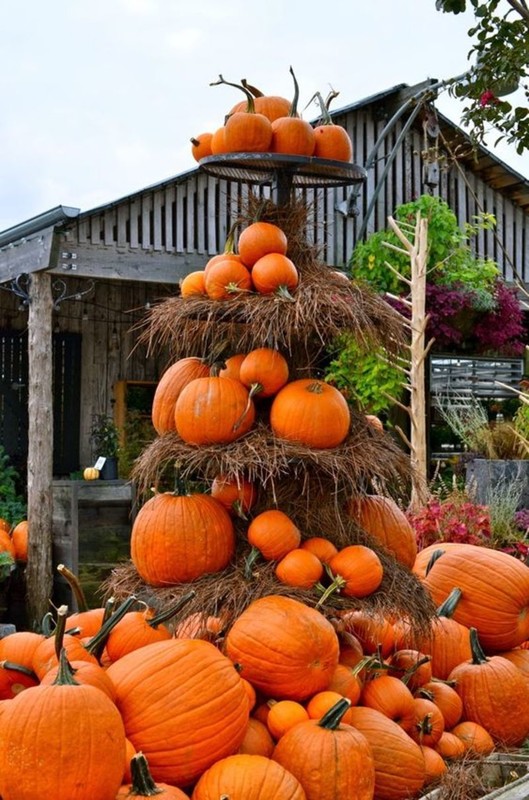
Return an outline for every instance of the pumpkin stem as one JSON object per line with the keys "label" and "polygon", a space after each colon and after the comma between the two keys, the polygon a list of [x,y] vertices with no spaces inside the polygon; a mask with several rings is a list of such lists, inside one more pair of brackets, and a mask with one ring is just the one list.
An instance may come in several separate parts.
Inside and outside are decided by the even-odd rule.
{"label": "pumpkin stem", "polygon": [[50,637],[53,633],[55,629],[55,622],[52,612],[47,612],[42,619],[41,624],[41,631],[45,637]]}
{"label": "pumpkin stem", "polygon": [[148,762],[144,754],[140,752],[133,756],[130,763],[131,775],[131,785],[130,796],[149,797],[164,793],[164,790],[156,785],[149,768]]}
{"label": "pumpkin stem", "polygon": [[39,678],[34,671],[23,665],[6,660],[2,660],[4,661],[0,661],[0,668],[5,669],[9,671],[15,671],[35,680],[37,682],[39,682]]}
{"label": "pumpkin stem", "polygon": [[248,516],[245,514],[242,501],[238,499],[233,502],[232,507],[233,511],[237,517],[244,521],[248,521]]}
{"label": "pumpkin stem", "polygon": [[295,302],[295,299],[290,292],[286,285],[280,285],[276,290],[275,295],[281,299],[291,302]]}
{"label": "pumpkin stem", "polygon": [[318,726],[326,729],[333,730],[337,729],[344,715],[351,705],[351,700],[344,697],[335,703],[318,722]]}
{"label": "pumpkin stem", "polygon": [[179,612],[188,602],[196,596],[196,590],[191,590],[183,595],[172,605],[164,611],[152,617],[148,622],[149,626],[155,629],[161,624],[169,619]]}
{"label": "pumpkin stem", "polygon": [[244,564],[244,573],[246,580],[251,580],[253,576],[253,567],[255,563],[261,554],[257,547],[252,547],[252,548],[249,554],[246,558]]}
{"label": "pumpkin stem", "polygon": [[402,676],[400,676],[401,681],[406,685],[407,685],[414,674],[421,666],[431,661],[431,656],[427,655],[419,659],[411,666],[403,672]]}
{"label": "pumpkin stem", "polygon": [[74,672],[67,658],[66,649],[62,646],[59,656],[59,665],[56,677],[52,685],[81,685],[74,679]]}
{"label": "pumpkin stem", "polygon": [[430,571],[436,562],[446,551],[442,550],[443,549],[438,549],[433,552],[429,560],[425,571],[425,575],[428,575]]}
{"label": "pumpkin stem", "polygon": [[315,584],[315,587],[318,591],[323,592],[320,598],[316,604],[315,608],[318,609],[324,604],[329,597],[335,593],[339,593],[343,587],[347,583],[346,579],[339,575],[335,575],[330,585],[326,588],[319,582]]}
{"label": "pumpkin stem", "polygon": [[74,595],[79,612],[84,612],[89,610],[89,607],[81,585],[77,576],[63,564],[59,564],[57,567],[57,571],[65,578],[71,589]]}
{"label": "pumpkin stem", "polygon": [[262,91],[255,87],[249,84],[245,78],[244,77],[241,81],[242,86],[248,90],[249,91],[250,91],[254,98],[262,97],[265,95]]}
{"label": "pumpkin stem", "polygon": [[54,633],[55,643],[55,653],[58,661],[60,658],[61,652],[63,648],[63,642],[66,625],[66,619],[68,615],[68,605],[61,605],[57,611],[57,620]]}
{"label": "pumpkin stem", "polygon": [[103,652],[108,636],[117,623],[123,618],[137,599],[134,595],[130,595],[118,608],[102,626],[96,635],[93,636],[86,646],[86,650],[93,655],[99,660]]}
{"label": "pumpkin stem", "polygon": [[116,603],[116,598],[112,595],[105,603],[102,621],[102,625],[105,624],[114,612],[114,610]]}
{"label": "pumpkin stem", "polygon": [[299,87],[294,71],[291,65],[289,71],[292,76],[294,84],[294,94],[289,113],[289,116],[297,118],[298,114],[297,107],[299,99]]}
{"label": "pumpkin stem", "polygon": [[247,104],[246,113],[255,113],[254,97],[250,91],[244,86],[240,84],[233,83],[225,80],[221,74],[219,74],[219,80],[214,82],[210,82],[210,86],[214,86],[223,84],[231,86],[240,90],[244,93],[247,99]]}
{"label": "pumpkin stem", "polygon": [[[248,399],[245,408],[237,421],[233,424],[232,428],[233,432],[237,431],[243,422],[250,409],[252,405],[252,395],[251,390],[248,394]],[[260,387],[259,391],[261,391],[263,387],[259,384],[255,384],[252,386],[258,386]]]}
{"label": "pumpkin stem", "polygon": [[462,591],[459,587],[454,587],[448,596],[441,605],[437,609],[435,614],[439,617],[451,618],[456,609],[458,603],[462,595]]}
{"label": "pumpkin stem", "polygon": [[478,632],[476,628],[472,627],[470,629],[470,644],[472,656],[472,664],[478,665],[486,663],[489,660],[485,654],[483,650],[480,642],[478,636]]}
{"label": "pumpkin stem", "polygon": [[431,734],[433,726],[432,725],[432,712],[429,712],[416,722],[416,727],[418,731],[420,740],[422,743],[423,736]]}
{"label": "pumpkin stem", "polygon": [[316,100],[320,107],[321,113],[321,119],[319,124],[328,125],[333,124],[331,116],[329,112],[328,106],[329,100],[327,102],[323,100],[323,98],[320,92],[316,92],[313,96],[309,101],[308,105]]}

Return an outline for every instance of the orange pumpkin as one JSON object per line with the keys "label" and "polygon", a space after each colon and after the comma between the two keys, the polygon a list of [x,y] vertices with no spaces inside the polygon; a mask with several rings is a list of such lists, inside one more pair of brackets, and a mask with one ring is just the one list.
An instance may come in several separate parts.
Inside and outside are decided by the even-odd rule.
{"label": "orange pumpkin", "polygon": [[299,86],[292,67],[289,68],[294,82],[294,97],[288,114],[275,119],[272,123],[272,137],[271,148],[272,152],[298,155],[311,157],[315,148],[315,135],[312,125],[299,117],[297,107],[299,96]]}
{"label": "orange pumpkin", "polygon": [[383,674],[366,681],[362,689],[361,700],[362,705],[377,710],[396,723],[404,730],[408,732],[414,724],[414,698],[411,692],[403,682],[394,676]]}
{"label": "orange pumpkin", "polygon": [[116,704],[122,716],[127,736],[138,752],[143,752],[149,762],[151,772],[155,780],[179,786],[189,786],[212,764],[237,750],[244,737],[249,717],[248,698],[241,679],[233,665],[214,645],[199,639],[171,639],[146,646],[127,655],[108,667],[108,674],[116,688]]}
{"label": "orange pumpkin", "polygon": [[233,524],[229,514],[221,504],[209,495],[197,493],[188,495],[165,492],[157,494],[145,503],[136,515],[131,532],[131,558],[140,576],[149,584],[155,586],[165,586],[193,580],[204,574],[216,572],[225,568],[234,554],[235,538]]}
{"label": "orange pumpkin", "polygon": [[204,285],[207,296],[213,300],[224,300],[232,298],[242,293],[251,291],[252,287],[252,280],[249,270],[241,263],[229,257],[218,261],[209,267],[205,275]]}
{"label": "orange pumpkin", "polygon": [[425,780],[424,785],[429,786],[430,784],[438,782],[447,771],[448,767],[441,753],[429,746],[425,745],[421,745],[421,751],[423,755],[425,763]]}
{"label": "orange pumpkin", "polygon": [[251,269],[256,262],[264,256],[273,253],[285,255],[287,251],[288,243],[286,235],[280,227],[272,223],[263,221],[258,221],[249,225],[240,233],[238,241],[238,249],[240,257],[245,265]]}
{"label": "orange pumpkin", "polygon": [[14,527],[11,534],[11,538],[14,550],[14,554],[15,560],[22,563],[26,563],[28,558],[28,520],[23,520]]}
{"label": "orange pumpkin", "polygon": [[[254,103],[256,111],[264,115],[272,122],[277,118],[288,114],[292,103],[284,97],[272,95],[267,95],[255,87],[247,83],[246,78],[241,81],[242,86],[248,90],[254,96]],[[228,115],[245,109],[247,105],[247,101],[242,101],[237,104],[229,111]]]}
{"label": "orange pumpkin", "polygon": [[436,704],[440,709],[443,715],[445,722],[445,726],[447,730],[453,728],[461,719],[463,711],[463,706],[462,701],[457,692],[452,686],[441,680],[433,680],[424,684],[416,691],[416,695],[430,700]]}
{"label": "orange pumpkin", "polygon": [[351,545],[341,549],[329,562],[329,570],[333,577],[331,585],[327,588],[319,601],[319,605],[323,604],[329,595],[339,590],[343,594],[349,597],[361,598],[370,595],[379,588],[383,578],[384,571],[380,559],[374,550],[363,545]]}
{"label": "orange pumpkin", "polygon": [[246,354],[241,354],[236,354],[226,359],[223,366],[219,369],[219,377],[228,377],[239,381],[240,367],[246,356]]}
{"label": "orange pumpkin", "polygon": [[246,388],[238,381],[228,378],[212,376],[193,380],[184,387],[175,404],[175,425],[177,433],[185,442],[198,445],[219,444],[227,444],[245,435],[253,425],[255,418],[255,406]]}
{"label": "orange pumpkin", "polygon": [[495,748],[495,744],[489,732],[483,726],[476,722],[469,720],[463,720],[451,729],[451,733],[458,737],[463,743],[467,752],[474,754],[485,755],[490,754]]}
{"label": "orange pumpkin", "polygon": [[155,796],[161,798],[161,800],[188,800],[188,795],[177,787],[162,783],[155,783],[149,768],[148,762],[143,753],[135,753],[131,759],[130,769],[131,775],[131,779],[129,783],[122,785],[115,799],[120,800],[120,798],[146,798]]}
{"label": "orange pumpkin", "polygon": [[220,760],[214,764],[203,774],[195,787],[191,796],[192,800],[219,800],[224,797],[233,800],[285,800],[306,800],[305,794],[298,780],[275,760],[259,755],[236,754]]}
{"label": "orange pumpkin", "polygon": [[11,699],[24,690],[28,688],[39,684],[39,679],[32,670],[20,665],[3,659],[0,663],[0,700]]}
{"label": "orange pumpkin", "polygon": [[282,699],[302,700],[327,687],[338,662],[339,652],[338,638],[331,624],[322,614],[298,601],[287,597],[271,595],[254,600],[234,623],[225,638],[225,651],[229,658],[238,665],[246,679],[267,696]]}
{"label": "orange pumpkin", "polygon": [[194,357],[186,357],[179,360],[170,366],[163,374],[157,385],[153,399],[151,415],[154,428],[159,435],[175,430],[175,424],[174,415],[176,402],[184,387],[191,381],[197,378],[209,376],[210,368],[202,359]]}
{"label": "orange pumpkin", "polygon": [[443,715],[439,707],[429,699],[422,697],[417,697],[413,699],[414,717],[414,722],[408,732],[412,739],[422,746],[422,745],[434,747],[440,739],[445,728],[445,723]]}
{"label": "orange pumpkin", "polygon": [[324,570],[323,565],[315,555],[307,550],[300,548],[295,548],[285,555],[277,564],[275,570],[275,575],[280,582],[287,585],[303,588],[311,588],[321,579]]}
{"label": "orange pumpkin", "polygon": [[190,141],[192,146],[191,150],[193,158],[198,162],[203,158],[210,156],[212,154],[211,143],[213,136],[212,132],[208,132],[200,134],[196,137],[192,137]]}
{"label": "orange pumpkin", "polygon": [[287,256],[277,253],[270,253],[260,258],[253,266],[251,275],[254,288],[259,294],[276,294],[287,299],[293,299],[291,293],[298,285],[299,281],[299,274],[295,265]]}
{"label": "orange pumpkin", "polygon": [[243,754],[264,756],[270,758],[272,755],[274,747],[274,741],[268,729],[264,723],[255,718],[250,717],[244,738],[239,748],[238,752]]}
{"label": "orange pumpkin", "polygon": [[349,501],[347,508],[349,515],[368,533],[394,555],[397,560],[411,569],[414,564],[417,553],[417,545],[414,531],[405,514],[392,498],[380,495],[364,495]]}
{"label": "orange pumpkin", "polygon": [[252,547],[257,549],[266,560],[280,560],[289,552],[298,547],[301,539],[300,531],[288,515],[278,509],[268,509],[255,516],[247,529],[247,538]]}
{"label": "orange pumpkin", "polygon": [[211,495],[218,501],[231,513],[244,519],[246,515],[256,503],[257,499],[257,492],[253,483],[244,478],[232,477],[229,478],[223,475],[218,475],[213,481],[211,488]]}
{"label": "orange pumpkin", "polygon": [[300,548],[308,550],[318,557],[318,558],[322,563],[327,564],[330,560],[338,551],[337,547],[329,540],[324,537],[311,537],[301,542]]}
{"label": "orange pumpkin", "polygon": [[231,112],[225,121],[225,142],[226,152],[269,152],[272,136],[271,122],[265,115],[256,111],[254,98],[249,90],[245,86],[228,82],[220,75],[218,81],[209,85],[217,85],[224,84],[234,87],[243,91],[247,98],[246,109]]}
{"label": "orange pumpkin", "polygon": [[270,707],[266,722],[267,727],[272,737],[276,740],[280,739],[289,729],[300,722],[303,722],[309,719],[309,714],[307,709],[299,702],[287,699],[274,702],[270,701],[269,705]]}
{"label": "orange pumpkin", "polygon": [[247,388],[252,396],[256,395],[260,398],[265,398],[274,395],[287,383],[289,376],[289,368],[287,360],[277,349],[264,347],[255,349],[249,352],[240,364],[239,379]]}
{"label": "orange pumpkin", "polygon": [[350,423],[350,412],[347,402],[337,388],[316,379],[306,378],[289,382],[274,397],[270,411],[270,425],[275,436],[318,449],[327,449],[337,447],[348,437]]}
{"label": "orange pumpkin", "polygon": [[187,274],[180,283],[180,295],[184,298],[196,296],[203,296],[207,294],[205,284],[205,270],[198,270]]}

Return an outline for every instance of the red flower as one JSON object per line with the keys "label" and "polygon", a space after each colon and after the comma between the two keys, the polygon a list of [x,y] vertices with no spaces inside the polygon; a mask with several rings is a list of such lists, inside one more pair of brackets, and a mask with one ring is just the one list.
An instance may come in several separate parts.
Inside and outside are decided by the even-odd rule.
{"label": "red flower", "polygon": [[479,102],[481,107],[484,107],[490,104],[499,102],[498,98],[494,94],[492,91],[488,90],[481,95]]}

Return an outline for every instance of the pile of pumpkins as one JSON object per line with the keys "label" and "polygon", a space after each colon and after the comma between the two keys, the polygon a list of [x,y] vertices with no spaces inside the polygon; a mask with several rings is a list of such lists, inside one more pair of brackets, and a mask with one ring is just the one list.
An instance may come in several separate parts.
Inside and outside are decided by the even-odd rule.
{"label": "pile of pumpkins", "polygon": [[290,69],[294,84],[294,96],[292,102],[280,96],[267,96],[244,81],[240,84],[229,83],[220,75],[218,81],[211,85],[229,85],[244,92],[246,99],[232,107],[226,115],[224,124],[212,132],[207,132],[191,138],[192,154],[197,162],[206,157],[232,153],[273,153],[317,158],[351,163],[353,152],[352,143],[348,133],[342,126],[334,124],[328,110],[319,93],[314,96],[321,102],[322,120],[314,126],[302,119],[298,112],[299,89],[294,72]]}
{"label": "pile of pumpkins", "polygon": [[180,293],[183,298],[203,296],[215,301],[231,299],[253,292],[262,295],[273,295],[289,300],[293,300],[292,293],[297,287],[299,282],[299,273],[293,261],[287,257],[288,242],[285,232],[278,226],[262,220],[251,224],[242,231],[238,243],[238,253],[234,252],[232,239],[228,236],[228,241],[224,252],[211,257],[203,270],[193,271],[184,277],[180,285]]}
{"label": "pile of pumpkins", "polygon": [[16,562],[23,564],[27,563],[28,547],[28,520],[22,520],[12,526],[7,520],[0,518],[0,553],[6,553],[13,559],[13,563]]}
{"label": "pile of pumpkins", "polygon": [[179,604],[182,622],[172,625],[129,598],[106,620],[103,608],[69,614],[65,605],[58,610],[55,633],[15,632],[0,641],[0,794],[3,800],[33,800],[36,794],[61,800],[112,800],[123,797],[161,797],[200,800],[337,800],[346,796],[366,800],[402,800],[416,796],[443,774],[450,762],[474,753],[487,754],[497,747],[519,747],[529,735],[529,626],[529,568],[507,554],[472,544],[443,547],[432,563],[431,552],[418,553],[413,569],[440,607],[429,633],[417,633],[399,619],[371,616],[364,611],[350,610],[329,618],[316,609],[287,596],[268,595],[254,601],[228,626],[220,618],[185,618],[184,597]]}

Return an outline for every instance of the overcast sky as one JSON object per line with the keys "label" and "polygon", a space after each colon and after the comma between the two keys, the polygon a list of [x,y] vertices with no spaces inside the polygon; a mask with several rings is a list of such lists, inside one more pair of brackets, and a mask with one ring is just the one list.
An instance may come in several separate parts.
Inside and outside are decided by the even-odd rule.
{"label": "overcast sky", "polygon": [[[300,85],[302,110],[317,90],[326,96],[331,87],[340,92],[332,107],[337,109],[400,83],[414,84],[429,78],[447,79],[467,70],[470,42],[467,33],[474,15],[448,15],[435,11],[435,0],[329,0],[320,3],[310,0],[60,0],[0,0],[0,84],[2,97],[0,119],[0,231],[61,204],[87,210],[193,168],[189,137],[221,126],[224,115],[239,98],[234,88],[208,85],[221,74],[235,83],[244,77],[268,94],[293,96],[289,65],[293,66]],[[504,146],[494,152],[521,173],[529,177],[529,156],[519,157]],[[444,92],[437,103],[438,109],[458,123],[461,106]],[[304,118],[314,119],[319,111],[313,103],[303,111]]]}

